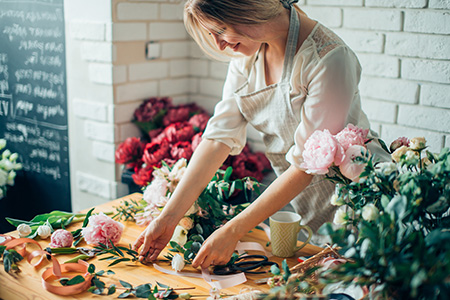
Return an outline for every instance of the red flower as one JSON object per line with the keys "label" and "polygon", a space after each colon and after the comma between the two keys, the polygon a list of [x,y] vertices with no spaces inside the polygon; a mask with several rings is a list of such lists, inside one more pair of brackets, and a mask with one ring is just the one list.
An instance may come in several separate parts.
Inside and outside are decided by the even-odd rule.
{"label": "red flower", "polygon": [[167,97],[159,98],[154,97],[146,100],[135,110],[134,115],[134,120],[141,122],[154,122],[156,117],[160,114],[162,110],[168,109],[171,105],[171,99]]}
{"label": "red flower", "polygon": [[144,147],[144,143],[140,139],[136,137],[129,137],[124,142],[119,145],[115,153],[115,162],[121,164],[125,164],[127,168],[134,168],[139,162],[142,156]]}
{"label": "red flower", "polygon": [[271,164],[269,160],[267,158],[265,154],[261,152],[257,152],[253,154],[256,156],[257,156],[258,160],[262,163],[263,167],[263,172],[267,172],[272,170]]}
{"label": "red flower", "polygon": [[167,126],[173,123],[179,122],[183,122],[189,120],[189,114],[190,112],[189,107],[183,106],[180,106],[176,107],[170,107],[163,119],[163,126]]}
{"label": "red flower", "polygon": [[162,141],[158,142],[156,142],[148,143],[145,147],[143,155],[143,160],[145,164],[149,165],[153,165],[159,162],[165,158],[169,157],[169,150],[170,146],[167,140],[163,139]]}
{"label": "red flower", "polygon": [[204,131],[206,126],[209,119],[210,118],[208,114],[204,113],[200,113],[202,114],[197,114],[193,116],[189,119],[189,123],[198,131]]}
{"label": "red flower", "polygon": [[192,143],[191,145],[192,151],[196,151],[195,150],[198,146],[202,140],[202,136],[203,132],[198,132],[200,133],[195,134],[192,139]]}
{"label": "red flower", "polygon": [[144,167],[137,169],[136,167],[135,174],[132,174],[132,177],[135,183],[139,186],[145,186],[150,182],[152,181],[152,174],[155,167],[160,168],[162,164],[159,162],[158,164],[152,165],[144,165]]}
{"label": "red flower", "polygon": [[257,156],[253,154],[250,154],[245,157],[240,155],[236,156],[232,164],[233,170],[233,175],[237,177],[237,178],[252,177],[261,182],[263,178],[263,173],[264,167]]}
{"label": "red flower", "polygon": [[170,151],[170,153],[173,159],[177,161],[182,158],[184,158],[188,160],[190,159],[193,153],[193,151],[190,142],[186,141],[180,141],[182,142],[178,142],[173,145]]}
{"label": "red flower", "polygon": [[163,130],[162,128],[158,128],[156,129],[150,130],[148,133],[149,136],[151,141],[153,142],[154,141],[153,139],[159,135],[160,135],[160,134]]}
{"label": "red flower", "polygon": [[164,131],[160,134],[165,134],[167,139],[170,143],[174,143],[180,141],[190,141],[194,135],[195,133],[193,126],[187,122],[179,122],[170,125],[164,129]]}

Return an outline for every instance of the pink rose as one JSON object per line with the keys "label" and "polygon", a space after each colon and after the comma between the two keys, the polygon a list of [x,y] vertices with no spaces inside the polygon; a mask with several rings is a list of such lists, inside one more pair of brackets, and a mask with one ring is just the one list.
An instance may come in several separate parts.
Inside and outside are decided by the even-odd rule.
{"label": "pink rose", "polygon": [[204,131],[206,127],[207,123],[209,119],[210,118],[208,114],[204,113],[200,113],[202,114],[197,114],[193,116],[189,119],[189,123],[194,127],[194,129],[201,131]]}
{"label": "pink rose", "polygon": [[367,150],[364,146],[354,145],[349,147],[345,153],[344,161],[338,166],[342,174],[349,179],[355,182],[359,182],[360,178],[359,177],[365,168],[366,164],[355,161],[355,157],[360,157],[366,155]]}
{"label": "pink rose", "polygon": [[302,154],[303,158],[303,161],[300,166],[301,168],[306,169],[306,173],[311,174],[324,174],[328,173],[329,169],[333,164],[337,166],[340,165],[344,157],[345,152],[343,148],[336,139],[326,128],[324,131],[317,130],[309,137],[304,146],[305,148]]}
{"label": "pink rose", "polygon": [[335,136],[337,140],[342,146],[346,151],[350,146],[355,145],[359,145],[363,146],[367,140],[367,136],[369,131],[369,129],[362,129],[352,124],[348,124],[346,128],[345,128],[341,131]]}
{"label": "pink rose", "polygon": [[58,248],[71,247],[72,244],[74,239],[73,238],[72,234],[68,231],[63,229],[59,229],[55,231],[54,231],[52,235],[51,236],[51,242],[49,245],[50,248]]}
{"label": "pink rose", "polygon": [[107,246],[111,246],[109,241],[111,240],[113,244],[117,244],[120,240],[123,230],[124,225],[116,221],[102,213],[98,213],[100,214],[89,216],[89,226],[82,229],[82,234],[87,244],[99,245],[101,243]]}

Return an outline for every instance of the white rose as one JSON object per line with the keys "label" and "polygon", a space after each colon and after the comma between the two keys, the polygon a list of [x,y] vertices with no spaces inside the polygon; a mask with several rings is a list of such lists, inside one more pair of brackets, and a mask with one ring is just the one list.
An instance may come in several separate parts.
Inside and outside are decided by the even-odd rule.
{"label": "white rose", "polygon": [[375,205],[371,203],[370,203],[363,207],[362,212],[362,216],[364,220],[368,221],[372,221],[376,219],[377,219],[378,215],[379,215],[379,211]]}
{"label": "white rose", "polygon": [[31,227],[29,225],[25,224],[20,224],[17,228],[20,237],[25,237],[29,235],[32,231]]}
{"label": "white rose", "polygon": [[181,255],[177,253],[177,255],[176,253],[172,259],[171,266],[172,264],[172,269],[173,269],[178,272],[179,272],[184,268],[185,264],[184,259]]}
{"label": "white rose", "polygon": [[173,235],[170,240],[171,241],[177,242],[180,246],[184,246],[184,245],[187,241],[187,235],[188,231],[186,229],[179,225],[177,225],[174,231]]}
{"label": "white rose", "polygon": [[10,171],[10,170],[14,169],[14,163],[13,163],[6,158],[3,158],[0,162],[0,168],[6,170],[6,171]]}
{"label": "white rose", "polygon": [[344,202],[338,195],[334,194],[331,196],[330,203],[334,206],[340,206],[344,204]]}
{"label": "white rose", "polygon": [[49,237],[51,234],[51,228],[49,226],[45,225],[38,226],[37,233],[41,239],[45,239]]}
{"label": "white rose", "polygon": [[377,168],[381,170],[381,171],[384,175],[388,176],[392,173],[397,171],[397,168],[395,163],[389,162],[382,162],[384,163],[379,163],[377,166]]}
{"label": "white rose", "polygon": [[333,222],[338,225],[342,225],[346,224],[348,220],[348,216],[346,211],[346,207],[344,206],[342,206],[336,211]]}
{"label": "white rose", "polygon": [[179,225],[181,226],[187,230],[189,230],[193,228],[194,227],[194,223],[192,219],[188,217],[184,217],[180,220]]}

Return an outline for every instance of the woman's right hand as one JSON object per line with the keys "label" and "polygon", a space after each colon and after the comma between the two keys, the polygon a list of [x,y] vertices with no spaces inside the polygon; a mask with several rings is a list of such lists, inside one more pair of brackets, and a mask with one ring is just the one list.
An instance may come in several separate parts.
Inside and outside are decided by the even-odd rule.
{"label": "woman's right hand", "polygon": [[170,223],[162,221],[159,217],[153,220],[139,236],[133,244],[133,249],[137,251],[141,248],[139,252],[139,260],[142,262],[152,261],[156,260],[159,254],[166,246],[169,242],[173,234],[175,226],[169,226]]}

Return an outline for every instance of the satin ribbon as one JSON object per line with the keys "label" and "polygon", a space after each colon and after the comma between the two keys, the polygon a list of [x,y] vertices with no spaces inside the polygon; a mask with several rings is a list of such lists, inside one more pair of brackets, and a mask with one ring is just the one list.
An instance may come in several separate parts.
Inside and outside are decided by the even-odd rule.
{"label": "satin ribbon", "polygon": [[[42,286],[48,291],[55,294],[64,296],[77,294],[85,291],[90,287],[92,278],[93,277],[88,271],[89,264],[83,260],[79,260],[78,263],[71,263],[60,265],[57,259],[53,257],[52,259],[53,267],[44,271],[41,276]],[[47,251],[43,250],[40,244],[35,240],[28,238],[16,238],[5,235],[0,235],[2,239],[0,245],[5,245],[7,250],[18,247],[16,250],[22,257],[26,258],[29,264],[36,268],[42,264],[45,258],[50,255]],[[84,282],[78,284],[67,286],[55,286],[50,284],[49,280],[54,277],[59,278],[63,278],[62,273],[67,273],[72,272],[82,273],[85,280]],[[39,249],[28,253],[26,249],[26,244],[33,244],[37,245]],[[39,261],[32,263],[33,259],[39,257]]]}

